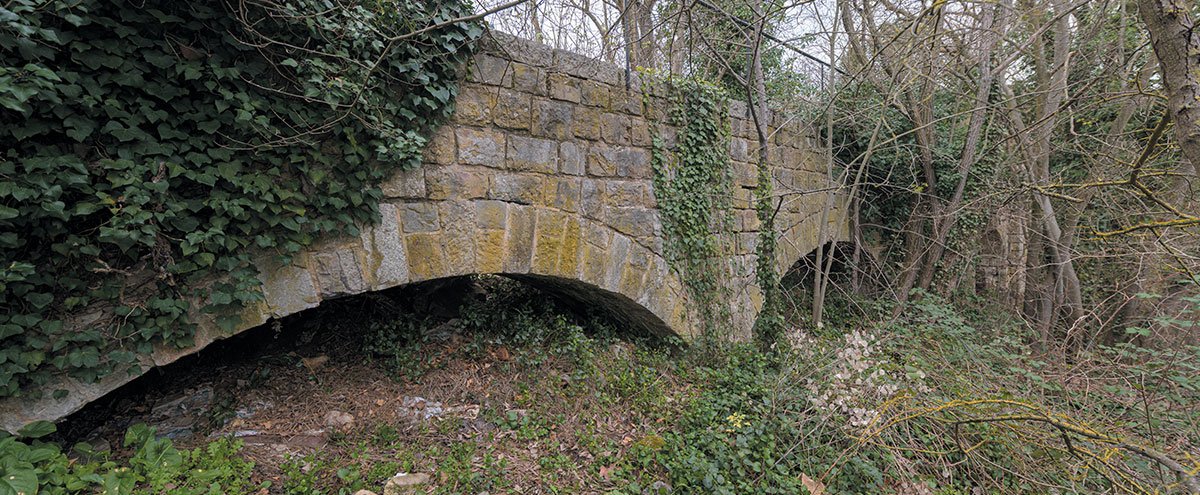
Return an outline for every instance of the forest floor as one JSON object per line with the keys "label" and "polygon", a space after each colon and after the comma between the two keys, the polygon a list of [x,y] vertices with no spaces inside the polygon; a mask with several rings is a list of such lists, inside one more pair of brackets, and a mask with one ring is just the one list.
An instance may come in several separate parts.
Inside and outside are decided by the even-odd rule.
{"label": "forest floor", "polygon": [[[85,441],[70,454],[80,466],[139,466],[154,436],[168,439],[184,454],[179,468],[167,474],[147,470],[132,485],[146,493],[353,494],[362,489],[380,493],[394,476],[417,483],[416,493],[871,493],[922,494],[1151,492],[1177,489],[1185,480],[1142,456],[1112,447],[1115,440],[1152,448],[1191,469],[1200,469],[1200,401],[1200,349],[1156,351],[1127,347],[1074,362],[1054,362],[1024,346],[1017,324],[986,309],[960,310],[930,295],[897,320],[880,325],[861,315],[884,313],[847,300],[830,306],[838,328],[818,335],[792,330],[785,350],[764,352],[751,345],[731,345],[709,352],[655,337],[623,335],[598,315],[579,314],[528,287],[491,276],[342,301],[220,343],[90,406],[59,426],[53,439],[64,445]],[[1003,419],[1017,413],[1056,419],[1106,438],[1069,435],[1054,425]],[[140,423],[154,428],[153,435],[134,435]]]}

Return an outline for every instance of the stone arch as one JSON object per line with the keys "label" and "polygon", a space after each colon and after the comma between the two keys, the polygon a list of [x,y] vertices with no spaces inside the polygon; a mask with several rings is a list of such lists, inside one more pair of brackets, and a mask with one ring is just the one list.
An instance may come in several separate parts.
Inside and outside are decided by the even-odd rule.
{"label": "stone arch", "polygon": [[[532,282],[555,294],[605,310],[619,323],[661,335],[691,336],[686,291],[664,259],[639,241],[599,222],[578,215],[548,207],[482,199],[454,201],[389,203],[381,205],[381,222],[363,230],[357,239],[337,239],[320,243],[287,264],[264,260],[260,268],[264,300],[243,309],[240,323],[231,331],[220,330],[212,316],[196,310],[191,316],[196,325],[194,345],[181,349],[161,347],[143,359],[137,374],[114,373],[93,384],[62,376],[51,388],[68,392],[61,398],[0,401],[0,429],[15,431],[35,420],[58,420],[140,376],[154,367],[165,366],[212,343],[280,318],[319,306],[322,301],[433,280],[472,274],[495,274]],[[429,221],[436,210],[439,228]]]}
{"label": "stone arch", "polygon": [[776,269],[781,276],[785,275],[796,267],[803,260],[814,253],[823,240],[828,248],[851,240],[848,224],[845,220],[845,215],[842,201],[837,201],[825,220],[826,224],[823,239],[821,229],[822,212],[818,211],[807,213],[802,212],[781,215],[784,229],[778,240]]}
{"label": "stone arch", "polygon": [[662,335],[673,334],[690,337],[692,330],[687,318],[687,295],[680,281],[661,256],[644,243],[598,221],[556,208],[488,199],[406,202],[381,205],[381,223],[363,231],[358,239],[325,244],[291,267],[280,267],[262,280],[270,317],[282,317],[317,305],[321,300],[424,281],[471,274],[496,274],[535,281],[565,295],[609,309],[624,323]]}

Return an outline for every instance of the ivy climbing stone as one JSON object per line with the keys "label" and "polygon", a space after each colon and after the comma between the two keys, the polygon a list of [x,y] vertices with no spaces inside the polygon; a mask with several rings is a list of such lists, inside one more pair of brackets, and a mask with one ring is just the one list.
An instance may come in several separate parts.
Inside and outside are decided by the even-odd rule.
{"label": "ivy climbing stone", "polygon": [[694,78],[664,77],[656,82],[666,89],[668,106],[664,122],[675,129],[674,141],[668,144],[656,128],[652,140],[653,188],[662,220],[666,256],[682,277],[697,306],[702,326],[702,338],[709,343],[721,341],[730,331],[730,308],[721,294],[728,291],[729,267],[726,257],[731,223],[730,209],[732,168],[729,155],[730,130],[728,96],[721,87]]}
{"label": "ivy climbing stone", "polygon": [[430,130],[450,114],[461,69],[484,30],[480,24],[446,22],[470,13],[469,3],[459,0],[386,0],[338,5],[316,0],[258,3],[97,0],[13,0],[0,7],[0,264],[0,398],[39,391],[52,374],[63,372],[86,381],[139,366],[139,357],[162,345],[182,347],[191,344],[188,298],[203,296],[225,326],[236,325],[238,308],[262,298],[252,253],[270,253],[284,261],[322,236],[351,233],[378,217],[379,183],[396,170],[418,166]]}

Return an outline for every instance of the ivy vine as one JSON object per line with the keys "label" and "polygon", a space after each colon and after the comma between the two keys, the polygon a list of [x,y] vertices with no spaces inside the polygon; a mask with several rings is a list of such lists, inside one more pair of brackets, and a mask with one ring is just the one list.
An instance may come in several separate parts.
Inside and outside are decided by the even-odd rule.
{"label": "ivy vine", "polygon": [[[447,23],[471,12],[464,0],[406,0],[250,2],[181,2],[169,0],[11,0],[0,6],[0,254],[0,397],[37,394],[54,374],[64,372],[86,381],[137,367],[138,357],[159,345],[189,346],[194,331],[187,321],[188,297],[205,296],[225,327],[236,324],[236,309],[261,297],[253,253],[273,253],[284,261],[323,234],[356,234],[357,225],[377,220],[381,181],[398,168],[418,166],[427,131],[450,113],[460,71],[484,29],[478,23]],[[215,273],[226,281],[205,288],[200,283]]]}
{"label": "ivy vine", "polygon": [[780,292],[780,275],[775,265],[777,256],[777,233],[775,229],[776,200],[773,196],[773,176],[768,162],[759,159],[757,163],[757,184],[754,192],[756,216],[759,222],[758,242],[756,248],[756,264],[755,271],[756,279],[763,296],[763,306],[754,327],[754,334],[763,347],[769,349],[779,342],[784,328],[783,305]]}
{"label": "ivy vine", "polygon": [[665,255],[674,268],[680,272],[701,319],[702,337],[706,343],[718,342],[730,328],[730,309],[728,303],[728,270],[723,242],[731,228],[732,218],[730,213],[732,174],[728,146],[730,135],[728,119],[728,94],[720,87],[697,79],[667,76],[658,81],[666,89],[668,106],[665,123],[676,130],[675,145],[669,148],[661,133],[655,130],[652,140],[653,189],[662,221]]}

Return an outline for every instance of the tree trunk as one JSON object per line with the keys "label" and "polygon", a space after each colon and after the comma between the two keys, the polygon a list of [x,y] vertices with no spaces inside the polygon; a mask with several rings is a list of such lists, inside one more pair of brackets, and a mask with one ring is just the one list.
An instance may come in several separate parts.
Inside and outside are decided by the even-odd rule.
{"label": "tree trunk", "polygon": [[967,182],[976,160],[976,154],[987,112],[989,96],[993,82],[992,61],[992,54],[995,44],[1003,35],[1004,26],[1002,21],[999,29],[995,27],[995,10],[1000,7],[990,7],[985,5],[983,15],[980,23],[984,38],[980,48],[979,79],[969,120],[967,136],[960,154],[958,169],[959,178],[952,196],[941,215],[933,218],[933,242],[926,258],[918,284],[921,289],[928,290],[932,283],[936,268],[944,255],[947,240],[957,221]]}
{"label": "tree trunk", "polygon": [[1159,64],[1168,102],[1168,108],[1175,125],[1176,136],[1185,160],[1190,163],[1192,175],[1200,175],[1200,27],[1195,22],[1190,11],[1194,6],[1194,0],[1139,0],[1138,5],[1140,15],[1147,28]]}

